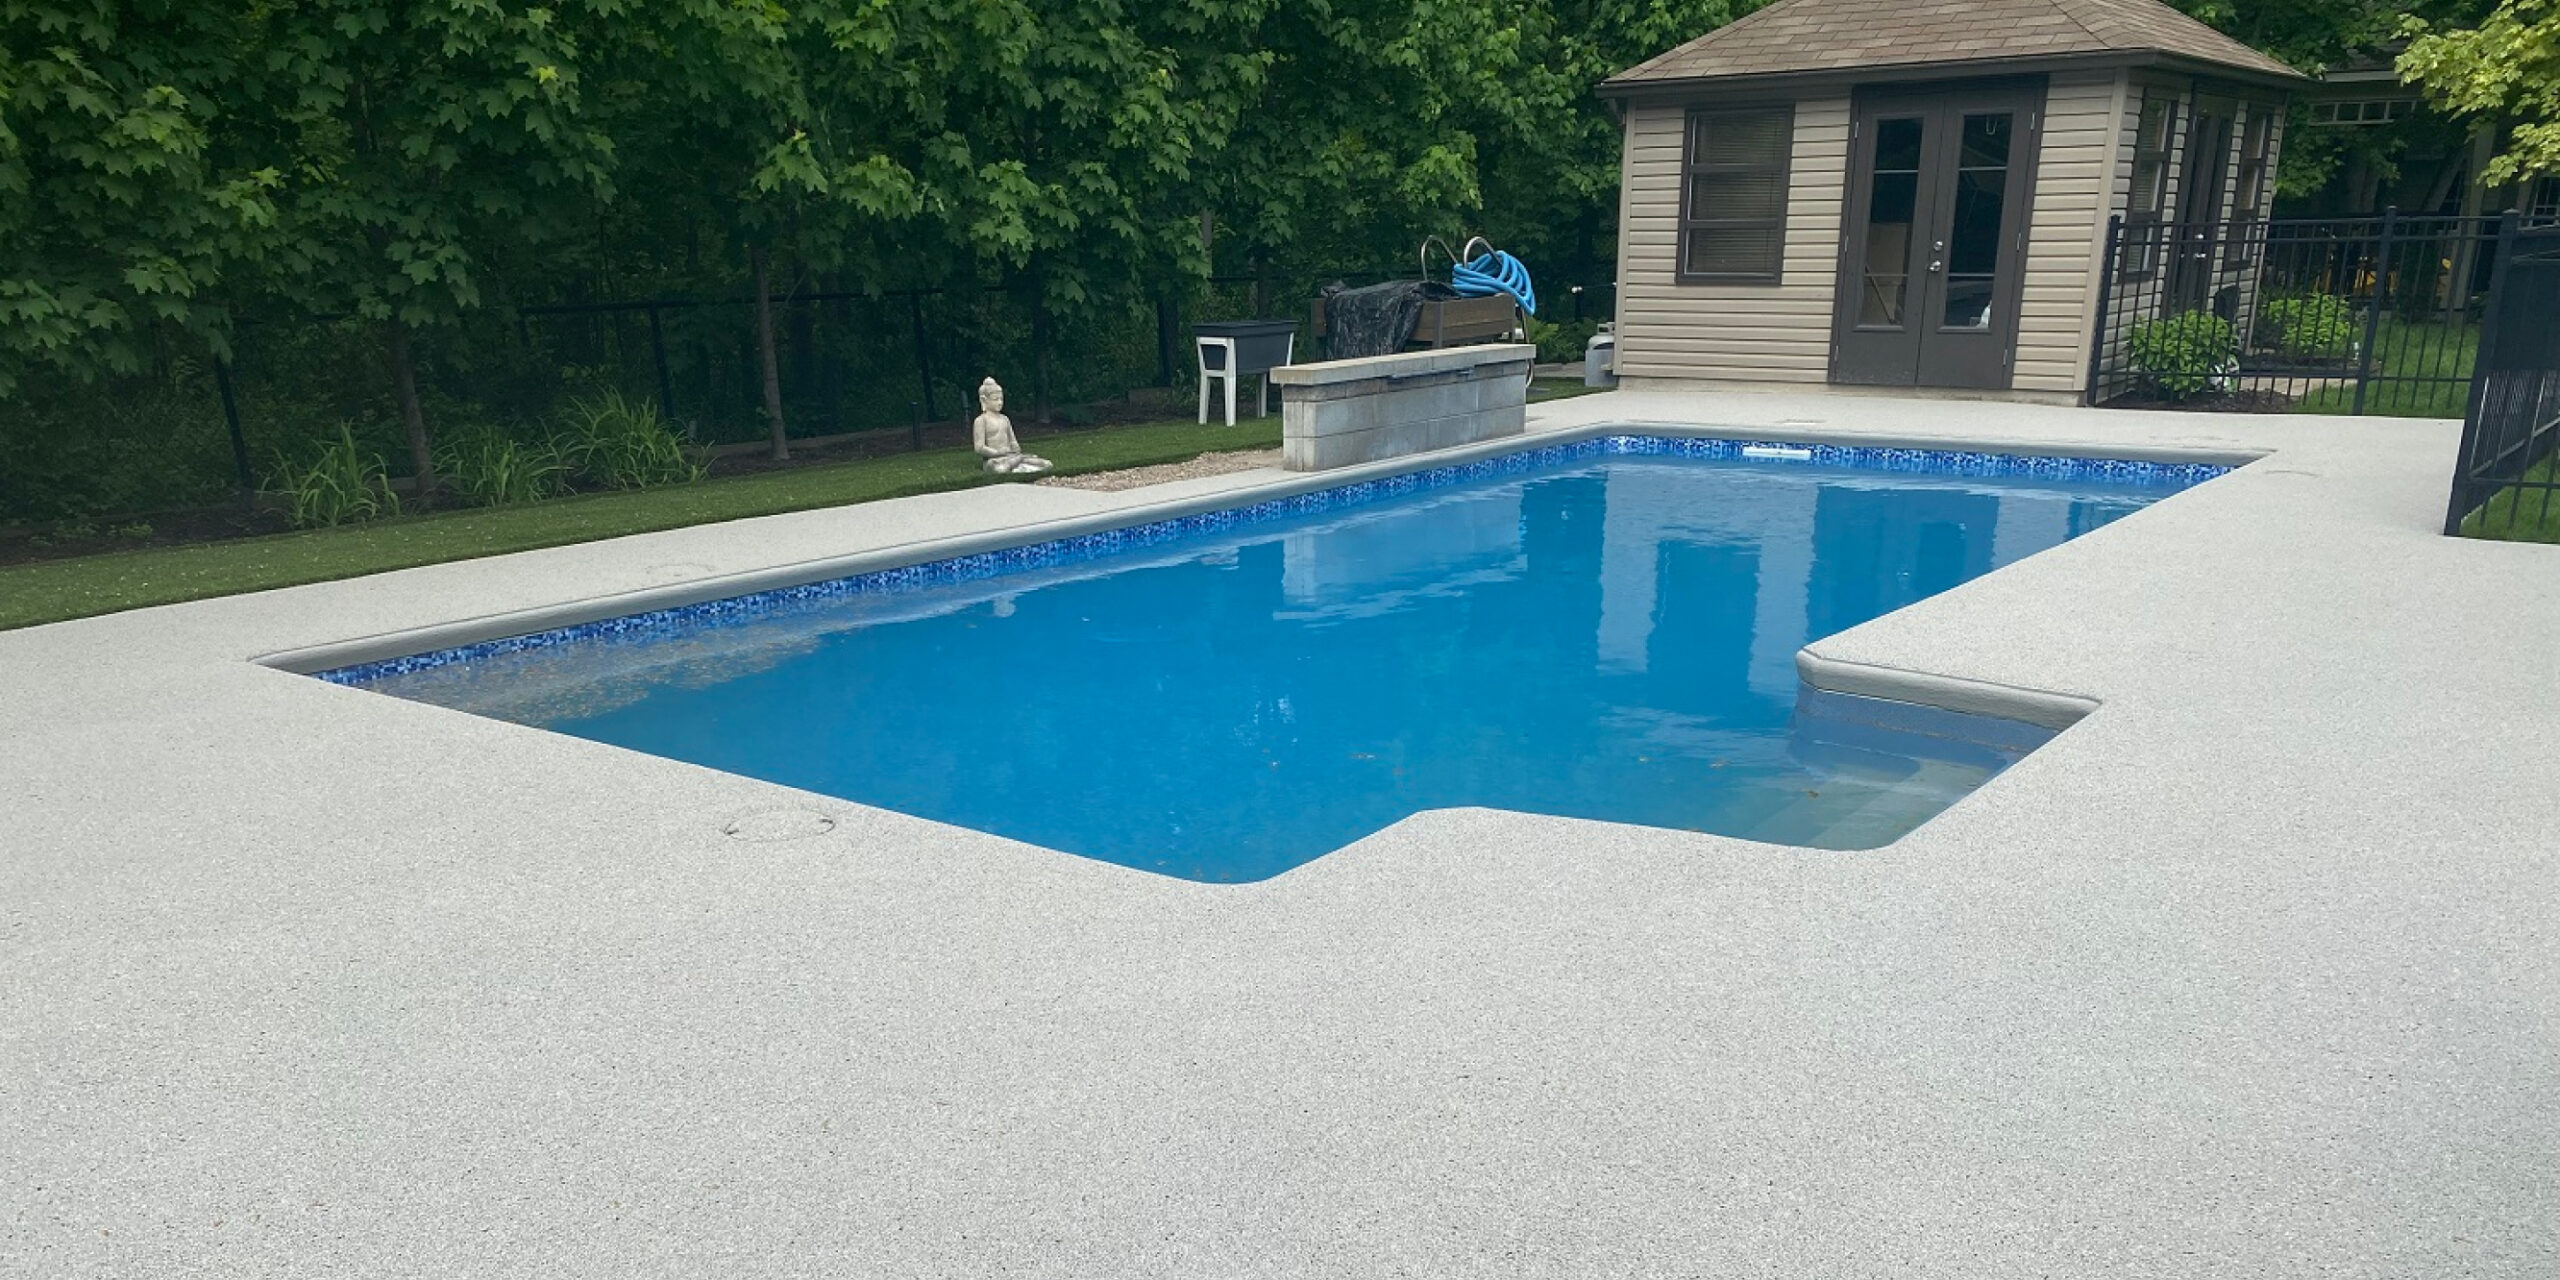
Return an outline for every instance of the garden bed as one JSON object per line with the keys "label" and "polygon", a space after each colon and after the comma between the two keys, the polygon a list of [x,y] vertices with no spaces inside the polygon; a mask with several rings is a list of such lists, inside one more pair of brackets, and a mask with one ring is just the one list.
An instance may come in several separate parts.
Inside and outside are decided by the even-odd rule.
{"label": "garden bed", "polygon": [[2211,392],[2181,399],[2138,393],[2116,397],[2102,403],[2100,407],[2112,409],[2245,413],[2285,413],[2294,411],[2295,398],[2280,392],[2263,389],[2251,389],[2229,392]]}

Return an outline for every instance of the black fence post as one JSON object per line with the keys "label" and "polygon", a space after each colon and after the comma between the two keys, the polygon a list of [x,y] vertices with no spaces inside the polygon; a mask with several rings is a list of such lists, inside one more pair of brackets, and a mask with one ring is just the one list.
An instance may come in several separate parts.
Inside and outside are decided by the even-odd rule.
{"label": "black fence post", "polygon": [[2475,353],[2474,366],[2466,398],[2464,426],[2455,461],[2444,531],[2445,536],[2459,536],[2462,521],[2472,508],[2475,488],[2473,473],[2478,458],[2488,380],[2496,365],[2495,344],[2499,338],[2501,310],[2520,227],[2520,213],[2512,208],[2501,215],[2493,263]]}
{"label": "black fence post", "polygon": [[2364,415],[2370,382],[2376,358],[2381,312],[2388,296],[2392,260],[2400,213],[2395,205],[2386,208],[2378,245],[2371,296],[2358,363],[2351,413]]}
{"label": "black fence post", "polygon": [[1159,295],[1155,304],[1157,335],[1157,356],[1158,368],[1156,385],[1167,387],[1174,385],[1175,343],[1176,316],[1173,301],[1169,295]]}
{"label": "black fence post", "polygon": [[230,362],[218,355],[213,362],[217,393],[226,423],[235,469],[236,481],[244,503],[252,501],[256,491],[256,484],[243,431],[230,372]]}
{"label": "black fence post", "polygon": [[2094,406],[2099,403],[2099,390],[2110,320],[2109,314],[2117,275],[2125,220],[2122,214],[2113,214],[2109,218],[2101,256],[2101,273],[2094,309],[2095,320],[2088,363],[2087,384],[2084,390],[2084,405]]}
{"label": "black fence post", "polygon": [[647,308],[647,314],[658,396],[660,414],[669,424],[675,420],[675,414],[670,373],[665,347],[660,307],[653,304]]}
{"label": "black fence post", "polygon": [[933,373],[922,304],[923,290],[916,290],[909,293],[914,346],[922,391],[924,412],[928,418],[936,417]]}

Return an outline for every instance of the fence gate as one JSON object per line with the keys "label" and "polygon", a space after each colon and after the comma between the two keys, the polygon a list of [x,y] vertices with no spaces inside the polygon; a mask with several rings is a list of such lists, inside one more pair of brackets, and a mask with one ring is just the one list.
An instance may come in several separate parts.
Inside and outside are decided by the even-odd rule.
{"label": "fence gate", "polygon": [[2500,244],[2484,316],[2444,532],[2499,537],[2523,531],[2560,529],[2560,322],[2560,228],[2518,229],[2511,219]]}

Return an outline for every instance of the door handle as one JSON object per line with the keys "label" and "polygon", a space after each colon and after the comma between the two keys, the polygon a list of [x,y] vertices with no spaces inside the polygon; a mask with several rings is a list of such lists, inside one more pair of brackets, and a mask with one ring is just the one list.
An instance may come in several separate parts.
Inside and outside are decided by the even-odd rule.
{"label": "door handle", "polygon": [[1938,273],[1942,268],[1942,261],[1938,260],[1932,260],[1928,265],[1928,271],[1931,273]]}

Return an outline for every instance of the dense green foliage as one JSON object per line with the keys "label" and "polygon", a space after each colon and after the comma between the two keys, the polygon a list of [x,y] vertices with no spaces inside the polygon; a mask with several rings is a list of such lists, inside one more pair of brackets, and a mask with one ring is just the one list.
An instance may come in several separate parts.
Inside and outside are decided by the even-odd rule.
{"label": "dense green foliage", "polygon": [[[832,427],[897,422],[995,370],[1041,420],[1058,400],[1111,394],[1154,369],[1157,306],[1298,309],[1320,273],[1400,268],[1423,237],[1485,231],[1529,257],[1546,280],[1604,282],[1612,255],[1618,127],[1592,88],[1605,75],[1731,19],[1753,0],[1314,0],[805,0],[797,5],[559,0],[527,8],[467,0],[213,0],[0,0],[0,450],[37,459],[0,521],[188,503],[219,490],[230,452],[209,377],[217,359],[241,361],[241,415],[253,458],[302,458],[344,429],[426,499],[528,494],[551,484],[538,456],[564,396],[611,391],[692,403],[685,429],[735,436],[706,406],[751,405],[781,451],[789,415]],[[55,438],[151,399],[189,479],[148,495],[72,478],[105,454]],[[650,297],[720,302],[663,314],[666,374],[633,357],[639,332],[621,316],[515,319],[514,308]],[[932,289],[937,386],[918,388],[908,317],[888,293]],[[1266,277],[1250,297],[1209,295],[1216,274]]]}
{"label": "dense green foliage", "polygon": [[2235,367],[2238,350],[2237,335],[2230,323],[2208,312],[2191,311],[2136,326],[2126,335],[2125,350],[2127,362],[2144,376],[2146,384],[2168,399],[2186,399],[2211,389]]}
{"label": "dense green foliage", "polygon": [[2342,357],[2349,354],[2353,316],[2350,300],[2331,294],[2301,294],[2269,298],[2260,305],[2254,330],[2258,347],[2303,357]]}
{"label": "dense green foliage", "polygon": [[[271,488],[342,433],[404,483],[409,503],[521,501],[570,481],[575,461],[547,453],[571,398],[616,394],[655,406],[688,444],[888,426],[963,412],[966,388],[992,372],[1032,420],[1068,419],[1190,357],[1157,344],[1189,317],[1298,313],[1325,277],[1412,271],[1421,238],[1484,232],[1538,272],[1551,355],[1579,351],[1569,286],[1604,286],[1613,273],[1620,128],[1596,82],[1753,9],[1765,0],[811,0],[796,3],[426,0],[0,0],[0,457],[0,526],[201,504],[230,489],[237,455]],[[2178,0],[2193,13],[2309,69],[2372,53],[2409,12],[2436,24],[2476,21],[2490,0]],[[2314,181],[2323,142],[2380,132],[2295,130],[2287,181]],[[213,376],[232,368],[243,439],[232,442]],[[639,298],[680,302],[652,312],[561,310]]]}
{"label": "dense green foliage", "polygon": [[2550,0],[2504,0],[2474,30],[2432,28],[2423,14],[2411,16],[2405,29],[2414,36],[2397,64],[2403,76],[2422,87],[2435,104],[2464,119],[2514,123],[2484,175],[2491,182],[2509,182],[2560,173],[2560,5]]}
{"label": "dense green foliage", "polygon": [[596,397],[572,400],[561,420],[561,430],[542,450],[559,459],[563,472],[597,488],[625,489],[691,481],[701,479],[705,468],[651,405],[610,390]]}
{"label": "dense green foliage", "polygon": [[461,501],[479,506],[512,506],[538,501],[568,492],[570,468],[553,441],[523,441],[503,432],[477,425],[447,432],[439,444],[435,467]]}
{"label": "dense green foliage", "polygon": [[288,520],[297,527],[331,527],[397,513],[401,505],[387,478],[382,458],[357,442],[351,430],[343,426],[303,460],[282,459],[276,469],[276,486],[288,501]]}
{"label": "dense green foliage", "polygon": [[[2310,74],[2346,67],[2387,65],[2401,38],[2403,20],[2413,16],[2438,27],[2473,25],[2488,13],[2495,0],[2169,0],[2176,7]],[[2301,102],[2286,136],[2278,171],[2278,194],[2288,197],[2310,197],[2339,175],[2360,171],[2387,188],[2401,181],[2407,156],[2462,156],[2465,127],[2424,112],[2387,125],[2352,128],[2310,128]],[[2453,175],[2422,171],[2404,175],[2423,191]]]}

